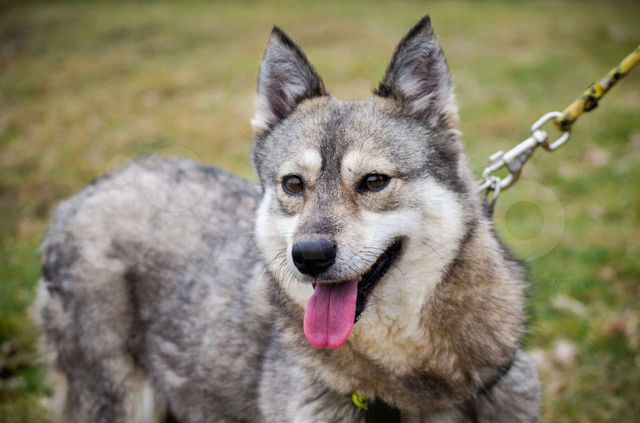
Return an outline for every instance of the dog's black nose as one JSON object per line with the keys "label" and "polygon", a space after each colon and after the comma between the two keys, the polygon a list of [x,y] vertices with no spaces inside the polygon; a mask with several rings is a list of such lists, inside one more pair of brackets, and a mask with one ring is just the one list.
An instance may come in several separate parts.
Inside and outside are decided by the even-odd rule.
{"label": "dog's black nose", "polygon": [[308,240],[295,242],[292,249],[292,258],[295,265],[301,273],[311,276],[317,276],[329,268],[335,261],[337,247],[334,241],[324,239],[319,239],[315,240]]}

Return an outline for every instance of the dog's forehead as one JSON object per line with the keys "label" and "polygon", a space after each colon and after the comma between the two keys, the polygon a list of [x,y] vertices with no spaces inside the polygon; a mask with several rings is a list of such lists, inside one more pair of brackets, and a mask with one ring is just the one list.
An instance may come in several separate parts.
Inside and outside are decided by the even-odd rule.
{"label": "dog's forehead", "polygon": [[344,159],[353,160],[353,157],[381,157],[398,167],[409,168],[417,168],[423,166],[430,132],[420,124],[403,117],[386,101],[373,98],[365,101],[355,102],[347,102],[335,100],[326,100],[305,102],[296,113],[274,132],[272,137],[273,143],[269,148],[279,152],[272,152],[281,158],[277,162],[284,163],[292,160],[302,163],[317,163],[319,159],[323,168],[339,167]]}
{"label": "dog's forehead", "polygon": [[341,157],[353,149],[364,151],[373,151],[386,150],[387,155],[392,149],[409,150],[415,151],[420,148],[420,143],[416,142],[424,133],[423,128],[418,124],[403,118],[401,114],[395,109],[387,106],[387,102],[373,98],[367,101],[353,102],[336,102],[325,110],[326,115],[322,122],[322,127],[320,145],[325,148],[334,148]]}

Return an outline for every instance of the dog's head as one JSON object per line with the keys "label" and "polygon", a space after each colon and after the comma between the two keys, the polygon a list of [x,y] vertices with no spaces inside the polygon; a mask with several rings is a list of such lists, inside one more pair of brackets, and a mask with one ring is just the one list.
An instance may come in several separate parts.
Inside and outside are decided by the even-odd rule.
{"label": "dog's head", "polygon": [[261,66],[255,116],[252,122],[256,135],[253,158],[264,194],[257,215],[257,240],[269,269],[288,296],[305,309],[304,329],[309,343],[320,348],[338,348],[347,341],[357,320],[362,316],[358,326],[402,319],[404,313],[418,313],[446,267],[454,258],[465,231],[466,213],[473,190],[457,131],[457,109],[447,64],[429,20],[426,16],[400,42],[382,81],[372,97],[362,102],[342,102],[330,96],[319,76],[299,47],[278,28],[274,28]]}

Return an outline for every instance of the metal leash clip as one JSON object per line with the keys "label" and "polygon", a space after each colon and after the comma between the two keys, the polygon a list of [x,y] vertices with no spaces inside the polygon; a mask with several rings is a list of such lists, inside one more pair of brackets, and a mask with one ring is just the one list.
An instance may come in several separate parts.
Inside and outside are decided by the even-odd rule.
{"label": "metal leash clip", "polygon": [[554,112],[550,112],[544,115],[533,124],[531,128],[532,136],[536,138],[536,133],[541,132],[545,135],[539,135],[540,140],[544,136],[544,141],[540,143],[545,150],[550,151],[554,151],[560,147],[569,140],[570,136],[570,130],[563,131],[560,137],[552,143],[550,145],[547,141],[549,137],[545,131],[540,130],[541,127],[548,122],[552,120],[556,121],[562,116],[562,112],[555,111]]}
{"label": "metal leash clip", "polygon": [[[548,152],[555,151],[569,140],[571,127],[583,113],[594,109],[602,97],[621,79],[629,73],[632,69],[640,64],[640,45],[626,57],[602,79],[594,83],[577,99],[561,112],[556,111],[545,114],[531,126],[531,136],[506,153],[499,151],[490,156],[490,164],[483,172],[478,191],[484,192],[487,202],[492,209],[501,191],[506,189],[513,185],[519,177],[523,167],[533,154],[536,148],[541,146]],[[551,143],[548,142],[548,133],[541,129],[546,123],[552,120],[561,132],[560,137]],[[494,174],[506,166],[508,173],[503,179]]]}
{"label": "metal leash clip", "polygon": [[[548,141],[549,136],[547,132],[541,129],[547,122],[557,119],[562,114],[556,111],[545,114],[532,125],[531,130],[531,136],[520,143],[506,153],[501,150],[491,155],[489,159],[491,164],[483,171],[483,178],[480,184],[479,191],[485,191],[488,198],[490,192],[494,193],[489,203],[493,206],[501,191],[504,191],[515,183],[519,177],[526,162],[531,158],[537,147],[541,146],[548,151],[554,151],[567,142],[570,136],[570,131],[563,132],[561,136],[550,145]],[[509,173],[503,179],[494,174],[503,168],[506,168]]]}

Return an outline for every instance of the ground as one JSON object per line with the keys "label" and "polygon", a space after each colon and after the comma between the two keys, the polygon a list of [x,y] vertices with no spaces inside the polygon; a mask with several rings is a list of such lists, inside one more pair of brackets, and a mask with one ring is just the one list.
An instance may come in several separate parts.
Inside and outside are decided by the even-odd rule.
{"label": "ground", "polygon": [[[527,136],[530,124],[545,112],[563,108],[591,82],[602,75],[640,43],[640,3],[603,2],[535,3],[516,2],[346,3],[341,2],[204,4],[189,1],[176,3],[138,2],[0,3],[0,422],[47,420],[40,400],[49,393],[35,350],[36,334],[27,313],[40,271],[37,250],[54,205],[97,176],[144,154],[176,155],[200,160],[256,180],[248,158],[251,142],[250,118],[258,64],[272,24],[277,23],[303,46],[334,94],[342,98],[364,98],[381,76],[396,42],[424,13],[430,13],[448,57],[461,107],[462,129],[471,162],[478,176],[490,153],[513,146]],[[640,69],[613,89],[598,108],[578,121],[569,143],[552,155],[540,150],[524,171],[521,182],[500,197],[496,218],[498,230],[531,268],[530,332],[525,345],[538,361],[544,386],[544,421],[637,421],[640,417],[640,311]]]}

